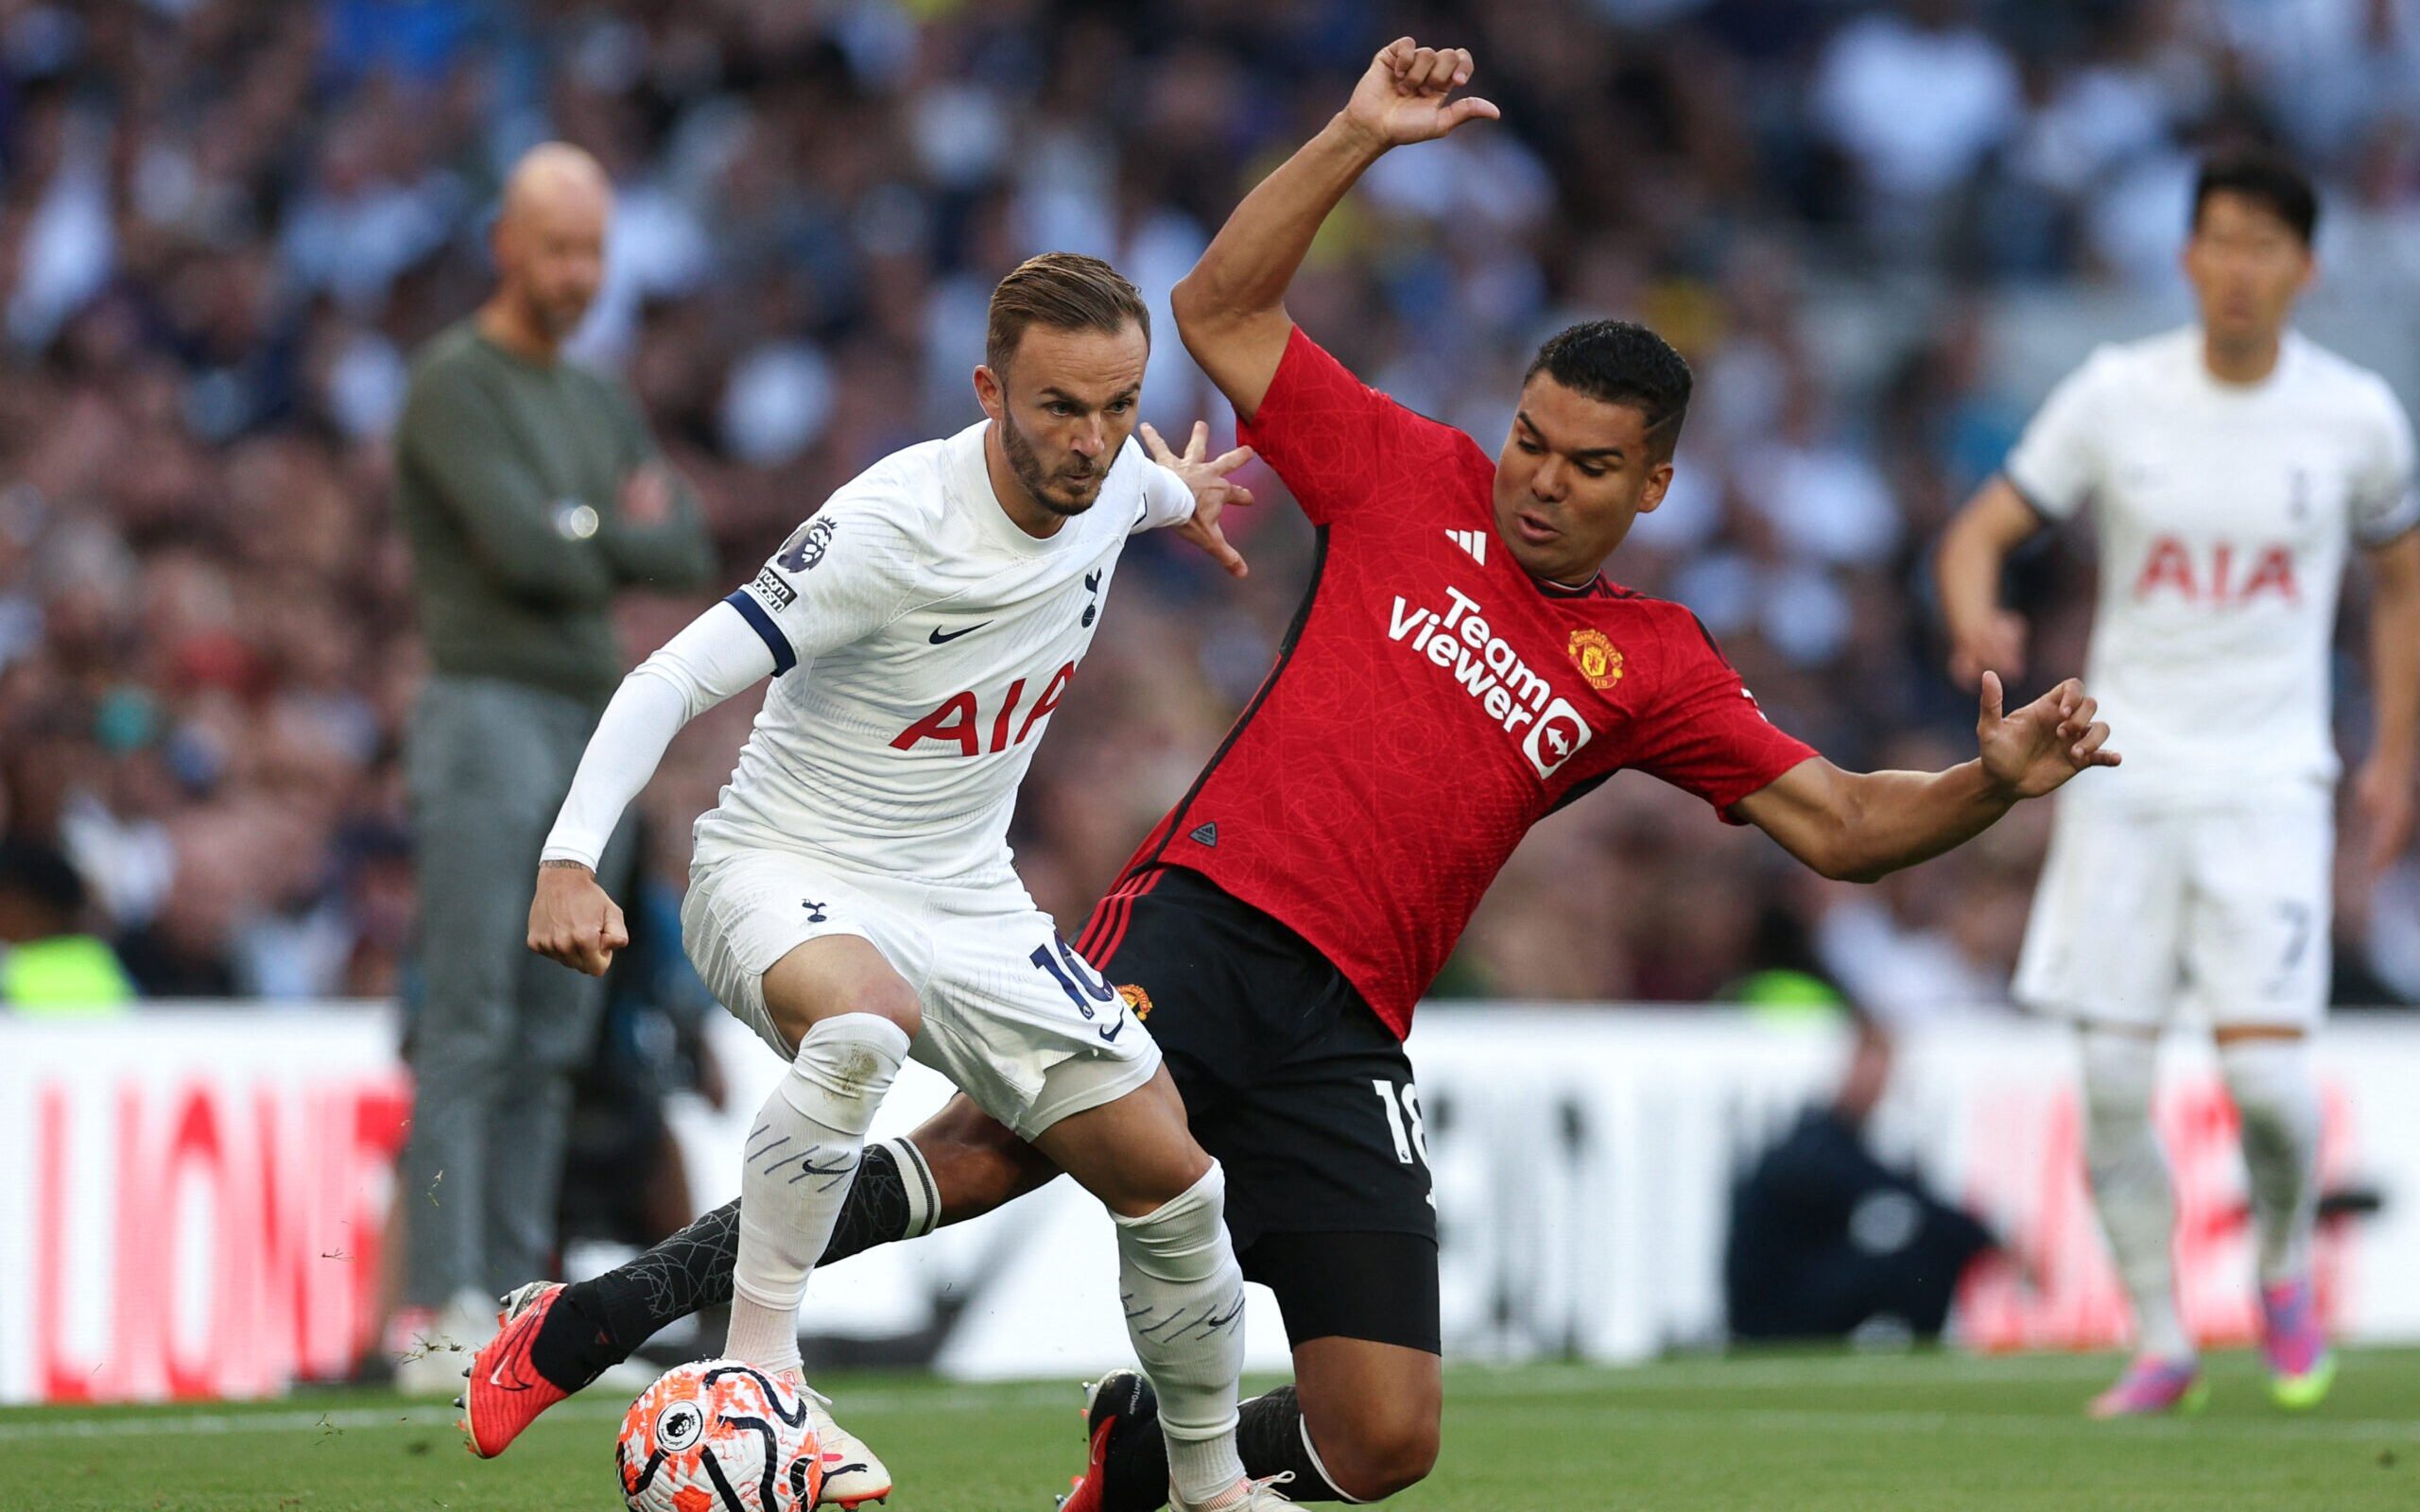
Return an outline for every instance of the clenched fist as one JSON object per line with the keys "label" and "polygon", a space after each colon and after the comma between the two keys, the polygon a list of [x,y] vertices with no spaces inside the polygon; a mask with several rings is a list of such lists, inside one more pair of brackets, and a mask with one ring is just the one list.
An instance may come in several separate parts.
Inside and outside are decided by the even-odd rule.
{"label": "clenched fist", "polygon": [[602,976],[616,951],[629,945],[630,939],[623,913],[603,889],[589,868],[566,861],[541,863],[529,918],[527,943],[532,951],[592,976]]}

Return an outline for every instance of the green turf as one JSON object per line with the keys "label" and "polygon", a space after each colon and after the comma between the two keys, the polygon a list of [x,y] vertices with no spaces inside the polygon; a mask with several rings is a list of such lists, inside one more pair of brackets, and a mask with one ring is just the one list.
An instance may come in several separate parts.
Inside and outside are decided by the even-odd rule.
{"label": "green turf", "polygon": [[[2194,1419],[2111,1425],[2085,1421],[2080,1404],[2115,1371],[2111,1359],[1789,1355],[1678,1361],[1630,1370],[1458,1368],[1449,1374],[1444,1456],[1430,1481],[1389,1504],[1412,1512],[1577,1512],[1581,1509],[1773,1509],[1777,1512],[1893,1512],[1900,1508],[2267,1512],[2420,1508],[2420,1350],[2351,1352],[2333,1397],[2315,1414],[2290,1417],[2270,1407],[2250,1358],[2216,1359],[2212,1405]],[[259,1407],[25,1410],[0,1413],[0,1507],[62,1512],[422,1512],[435,1508],[614,1512],[610,1444],[621,1403],[592,1395],[556,1409],[499,1462],[470,1461],[447,1425],[451,1411],[362,1395],[316,1397]],[[1064,1384],[966,1388],[899,1377],[830,1378],[844,1421],[883,1452],[902,1483],[890,1512],[1046,1512],[1080,1452],[1074,1389]]]}

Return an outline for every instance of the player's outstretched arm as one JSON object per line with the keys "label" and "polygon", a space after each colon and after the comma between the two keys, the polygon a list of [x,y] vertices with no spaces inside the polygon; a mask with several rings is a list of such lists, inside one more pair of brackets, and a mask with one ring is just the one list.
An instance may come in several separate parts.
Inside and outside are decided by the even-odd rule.
{"label": "player's outstretched arm", "polygon": [[715,605],[625,678],[591,737],[541,858],[527,936],[528,949],[587,974],[601,975],[629,938],[622,913],[596,881],[594,868],[623,812],[654,773],[673,737],[695,715],[771,674],[776,664],[766,642],[729,601]]}
{"label": "player's outstretched arm", "polygon": [[1475,67],[1466,49],[1424,47],[1405,36],[1376,54],[1342,112],[1242,199],[1195,267],[1173,290],[1172,308],[1186,350],[1247,420],[1255,415],[1287,348],[1293,323],[1283,305],[1284,295],[1322,221],[1370,165],[1392,146],[1440,138],[1472,118],[1497,119],[1497,107],[1478,97],[1446,98],[1468,82]]}
{"label": "player's outstretched arm", "polygon": [[1974,689],[1986,670],[2015,678],[2023,673],[2027,627],[2023,617],[2001,607],[1999,600],[2002,571],[2008,555],[2043,526],[2043,520],[2005,476],[1995,475],[1953,519],[1941,539],[1936,562],[1943,614],[1950,644],[1950,671],[1962,686]]}
{"label": "player's outstretched arm", "polygon": [[2070,679],[2032,703],[2004,715],[1999,678],[1986,671],[1981,679],[1978,759],[1942,772],[1847,772],[1820,758],[1806,760],[1736,806],[1736,814],[1765,831],[1797,858],[1828,878],[1866,882],[1930,858],[1971,839],[2022,800],[2047,795],[2087,767],[2118,765],[2119,753],[2106,748],[2109,728],[2096,720],[2097,704]]}

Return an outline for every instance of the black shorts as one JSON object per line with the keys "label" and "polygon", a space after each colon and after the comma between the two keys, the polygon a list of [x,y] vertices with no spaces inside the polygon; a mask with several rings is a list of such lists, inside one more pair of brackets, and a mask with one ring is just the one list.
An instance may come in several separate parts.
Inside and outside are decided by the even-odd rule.
{"label": "black shorts", "polygon": [[1292,1340],[1345,1335],[1438,1352],[1440,1332],[1436,1213],[1417,1092],[1404,1046],[1335,966],[1291,930],[1185,868],[1165,868],[1147,874],[1147,890],[1125,889],[1106,902],[1084,936],[1093,964],[1122,989],[1162,1050],[1198,1141],[1226,1170],[1226,1217],[1246,1276],[1276,1292]]}

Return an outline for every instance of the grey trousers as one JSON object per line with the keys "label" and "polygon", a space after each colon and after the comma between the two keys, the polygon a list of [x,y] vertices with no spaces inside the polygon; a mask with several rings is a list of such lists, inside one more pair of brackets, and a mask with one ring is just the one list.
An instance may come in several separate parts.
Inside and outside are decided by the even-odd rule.
{"label": "grey trousers", "polygon": [[[424,998],[409,1040],[416,1101],[401,1168],[406,1236],[405,1302],[436,1307],[466,1288],[492,1297],[543,1274],[552,1248],[573,1075],[594,1048],[603,984],[527,951],[525,938],[538,857],[598,713],[586,702],[501,679],[436,676],[422,692],[409,732],[405,762],[415,832]],[[626,878],[635,827],[626,816],[598,868],[610,891]]]}

